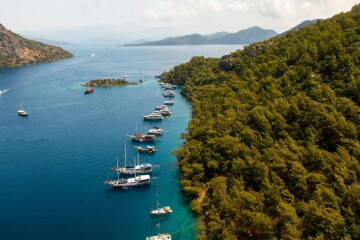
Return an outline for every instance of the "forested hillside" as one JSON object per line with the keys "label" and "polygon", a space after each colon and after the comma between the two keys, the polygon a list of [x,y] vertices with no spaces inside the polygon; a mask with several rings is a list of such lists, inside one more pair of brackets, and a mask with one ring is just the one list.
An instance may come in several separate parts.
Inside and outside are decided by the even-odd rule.
{"label": "forested hillside", "polygon": [[360,67],[360,5],[355,5],[351,12],[339,14],[330,19],[321,21],[281,37],[276,37],[264,42],[253,44],[219,59],[207,59],[195,56],[190,62],[178,66],[163,75],[162,80],[183,85],[183,94],[191,101],[193,108],[193,118],[188,126],[189,132],[184,134],[185,142],[183,147],[176,152],[182,176],[181,184],[185,193],[192,201],[192,209],[204,217],[198,231],[201,239],[360,239]]}
{"label": "forested hillside", "polygon": [[67,51],[59,47],[49,45],[35,41],[24,38],[17,34],[10,31],[0,24],[0,67],[19,66],[40,63],[44,63],[56,61],[61,59],[73,57],[73,55]]}

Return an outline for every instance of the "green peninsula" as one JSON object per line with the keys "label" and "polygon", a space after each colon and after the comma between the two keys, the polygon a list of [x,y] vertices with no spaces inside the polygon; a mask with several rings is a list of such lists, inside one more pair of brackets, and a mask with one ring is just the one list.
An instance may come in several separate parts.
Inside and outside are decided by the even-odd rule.
{"label": "green peninsula", "polygon": [[97,80],[92,80],[86,83],[82,84],[82,86],[95,87],[104,87],[121,86],[131,85],[135,85],[139,84],[135,82],[130,82],[125,79],[95,79]]}
{"label": "green peninsula", "polygon": [[191,201],[193,210],[203,217],[198,229],[199,240],[212,239],[255,239],[259,240],[278,239],[360,239],[360,5],[355,5],[352,10],[281,36],[247,46],[220,59],[215,58],[193,57],[190,62],[175,67],[162,75],[162,81],[183,85],[182,93],[192,102],[192,119],[188,125],[188,132],[183,135],[185,142],[182,148],[175,152],[179,160],[182,189]]}

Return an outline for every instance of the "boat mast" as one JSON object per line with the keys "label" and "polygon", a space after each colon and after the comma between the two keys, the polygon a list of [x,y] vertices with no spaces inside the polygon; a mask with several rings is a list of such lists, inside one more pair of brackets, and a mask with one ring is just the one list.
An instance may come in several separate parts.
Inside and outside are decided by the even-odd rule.
{"label": "boat mast", "polygon": [[139,156],[139,150],[137,150],[137,155],[138,161],[138,165],[140,165]]}
{"label": "boat mast", "polygon": [[136,181],[136,171],[137,173],[136,168],[136,158],[134,155],[134,171],[135,177],[134,177]]}
{"label": "boat mast", "polygon": [[125,161],[125,166],[124,167],[126,171],[126,143],[124,147],[125,157],[124,155]]}
{"label": "boat mast", "polygon": [[[118,157],[117,155],[116,168],[117,170],[119,168],[118,161]],[[117,171],[117,179],[119,182],[119,175],[120,175],[119,171]]]}
{"label": "boat mast", "polygon": [[160,217],[159,210],[158,195],[158,183],[157,185],[157,195],[156,193],[157,199],[157,208],[158,222],[157,226],[158,228],[158,237],[160,234]]}

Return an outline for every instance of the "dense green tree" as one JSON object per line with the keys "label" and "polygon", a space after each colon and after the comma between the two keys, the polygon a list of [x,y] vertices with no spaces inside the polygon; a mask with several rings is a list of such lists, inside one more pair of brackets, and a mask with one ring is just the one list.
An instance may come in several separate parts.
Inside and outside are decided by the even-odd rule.
{"label": "dense green tree", "polygon": [[281,37],[276,37],[260,43],[255,43],[219,59],[199,57],[194,57],[190,61],[162,74],[162,80],[183,85],[182,93],[191,101],[193,108],[193,118],[189,123],[184,146],[176,152],[182,177],[181,183],[185,194],[191,199],[194,211],[203,215],[203,221],[199,228],[199,239],[360,239],[360,233],[360,51],[360,5],[356,5],[350,12],[337,15]]}

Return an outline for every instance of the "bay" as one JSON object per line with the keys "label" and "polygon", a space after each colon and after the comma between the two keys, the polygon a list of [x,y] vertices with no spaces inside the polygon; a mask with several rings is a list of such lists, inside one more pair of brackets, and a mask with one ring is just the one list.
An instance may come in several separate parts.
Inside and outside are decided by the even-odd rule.
{"label": "bay", "polygon": [[[161,231],[172,233],[173,239],[195,239],[197,219],[191,213],[189,204],[181,193],[176,156],[170,153],[182,146],[181,133],[185,133],[187,124],[191,117],[191,106],[180,94],[180,89],[176,90],[175,105],[171,106],[173,114],[168,118],[160,122],[144,122],[142,116],[151,112],[155,106],[163,102],[162,90],[154,76],[175,66],[190,60],[192,56],[219,57],[243,47],[238,45],[179,46],[163,47],[120,47],[108,45],[66,45],[66,49],[75,54],[74,58],[46,64],[0,69],[0,90],[4,90],[0,97],[0,239],[26,239],[30,240],[53,239],[141,239],[157,233],[157,217],[150,217],[149,210],[156,207],[156,194],[158,185],[159,201],[160,205],[170,205],[173,210],[172,215],[160,217]],[[140,154],[140,161],[161,165],[159,169],[154,169],[150,186],[125,190],[114,190],[103,184],[105,178],[117,178],[111,169],[117,156],[122,160],[126,143],[128,160],[132,160],[136,154],[134,146],[138,144],[131,141],[127,134],[145,131],[153,126],[159,126],[166,131],[164,135],[157,138],[154,144],[160,151],[150,155]],[[134,86],[96,88],[94,93],[85,95],[81,84],[90,80],[100,78],[121,78],[126,74],[129,81],[138,81],[141,72],[144,83]],[[23,102],[29,117],[25,118],[17,116],[19,102]]]}

